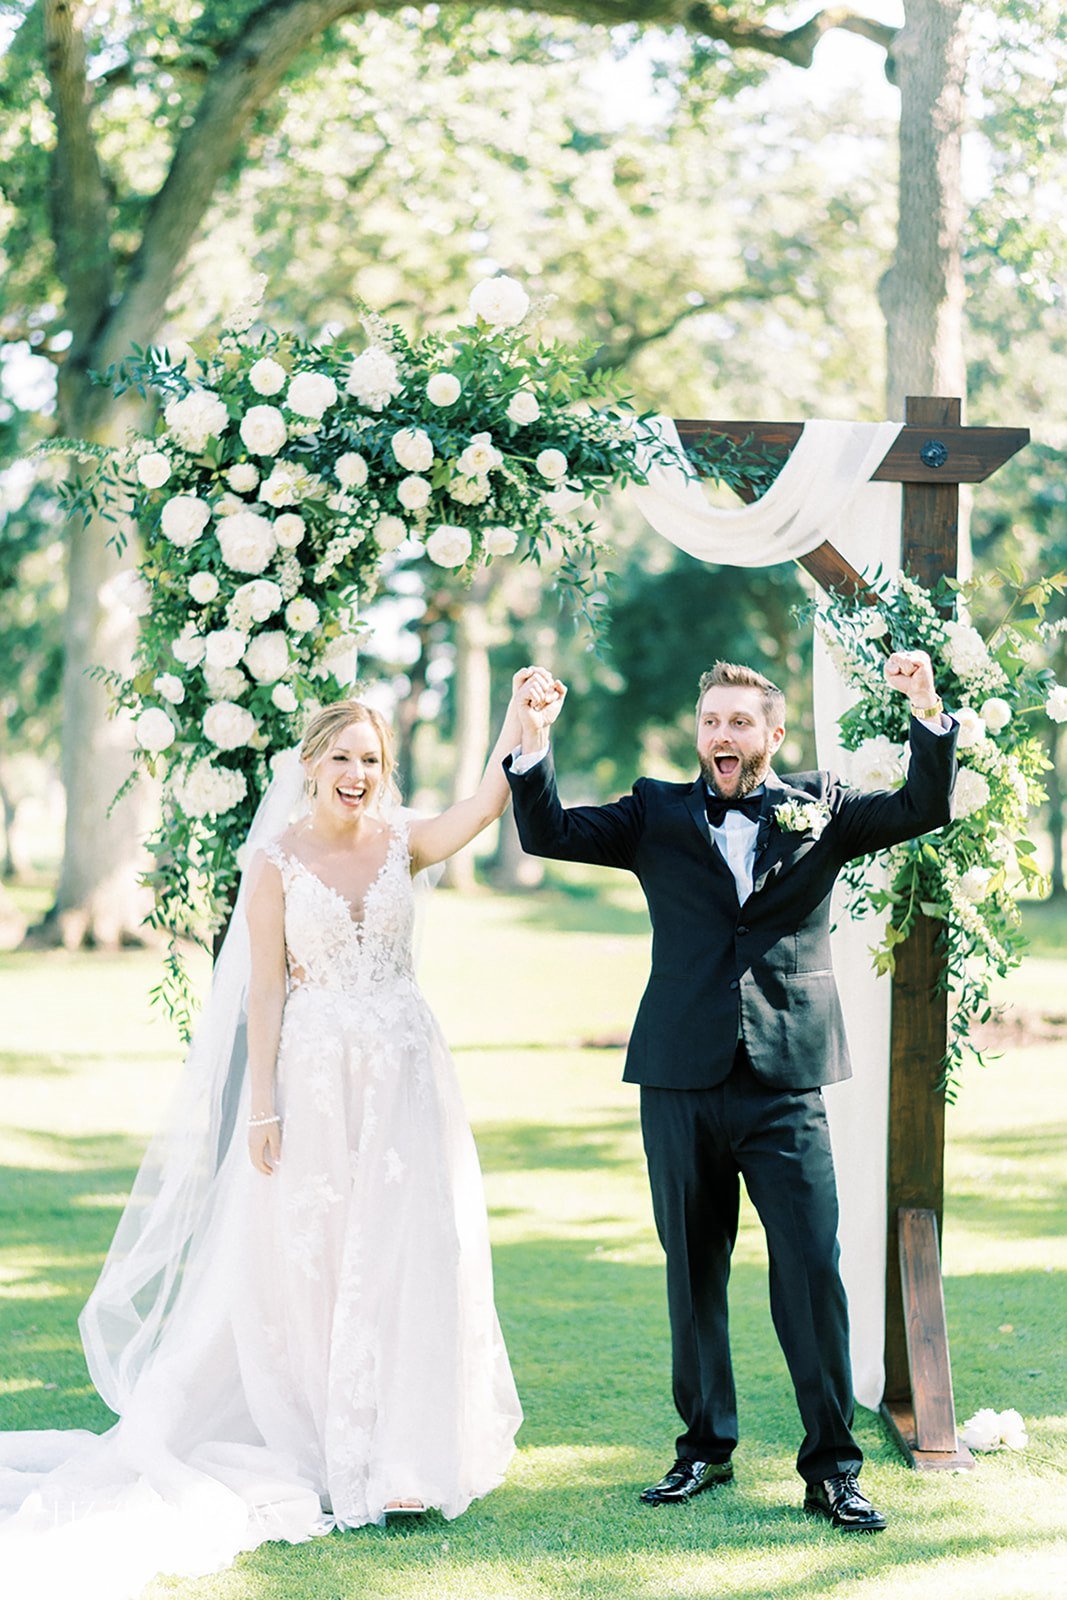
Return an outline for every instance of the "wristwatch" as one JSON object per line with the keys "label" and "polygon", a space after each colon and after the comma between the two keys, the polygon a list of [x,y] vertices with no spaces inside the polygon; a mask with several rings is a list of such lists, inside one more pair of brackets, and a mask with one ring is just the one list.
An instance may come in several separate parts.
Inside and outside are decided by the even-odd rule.
{"label": "wristwatch", "polygon": [[912,715],[922,720],[930,720],[941,715],[943,708],[943,703],[941,699],[937,698],[932,706],[925,708],[919,708],[912,704],[911,709]]}

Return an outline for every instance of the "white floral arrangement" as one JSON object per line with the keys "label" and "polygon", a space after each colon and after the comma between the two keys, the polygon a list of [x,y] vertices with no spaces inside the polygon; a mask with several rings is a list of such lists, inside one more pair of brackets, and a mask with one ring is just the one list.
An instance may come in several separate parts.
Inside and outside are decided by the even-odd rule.
{"label": "white floral arrangement", "polygon": [[133,714],[139,765],[163,776],[163,823],[152,844],[156,924],[171,936],[163,998],[184,1026],[188,1006],[176,936],[195,935],[205,915],[218,926],[236,881],[235,851],[267,782],[270,753],[293,744],[310,708],[356,681],[361,607],[393,565],[422,563],[465,584],[481,564],[562,552],[555,583],[595,625],[597,537],[592,522],[568,515],[569,506],[640,474],[636,457],[642,422],[613,392],[611,380],[587,376],[588,349],[543,341],[535,334],[527,291],[514,279],[494,276],[473,288],[464,324],[414,343],[372,313],[363,315],[366,348],[311,344],[240,318],[210,344],[141,352],[104,376],[117,392],[133,387],[161,401],[156,430],[109,454],[94,448],[96,472],[67,496],[74,507],[137,523],[144,550],[126,595],[141,617],[136,669],[129,681],[111,678],[118,705]]}
{"label": "white floral arrangement", "polygon": [[817,841],[830,820],[831,814],[828,806],[822,801],[815,800],[810,802],[787,801],[774,808],[774,819],[777,826],[787,832],[810,832]]}
{"label": "white floral arrangement", "polygon": [[[814,617],[834,665],[858,696],[841,720],[842,742],[853,753],[851,777],[861,789],[895,788],[904,782],[908,766],[910,713],[906,700],[885,684],[884,658],[895,649],[923,648],[931,655],[938,692],[959,725],[954,820],[937,834],[897,846],[876,858],[888,865],[889,888],[876,887],[871,857],[853,863],[845,870],[857,914],[889,911],[882,940],[872,953],[878,971],[893,971],[896,951],[922,914],[942,922],[946,980],[952,1003],[943,1083],[951,1099],[965,1052],[982,1057],[967,1035],[973,1019],[988,1020],[992,979],[1019,963],[1024,946],[1017,900],[1020,890],[1041,894],[1047,888],[1028,829],[1028,817],[1046,799],[1040,776],[1049,766],[1033,718],[1067,721],[1067,690],[1039,665],[1045,612],[1052,597],[1067,590],[1067,573],[1025,584],[1020,574],[995,573],[965,585],[947,580],[934,593],[904,573],[873,585],[877,603],[840,596],[822,597]],[[966,618],[967,608],[984,586],[1009,599],[1006,614],[986,638]]]}
{"label": "white floral arrangement", "polygon": [[966,1421],[960,1430],[960,1440],[971,1449],[986,1452],[1007,1449],[1018,1451],[1025,1449],[1030,1441],[1024,1420],[1019,1412],[1012,1408],[999,1413],[991,1408],[982,1408]]}

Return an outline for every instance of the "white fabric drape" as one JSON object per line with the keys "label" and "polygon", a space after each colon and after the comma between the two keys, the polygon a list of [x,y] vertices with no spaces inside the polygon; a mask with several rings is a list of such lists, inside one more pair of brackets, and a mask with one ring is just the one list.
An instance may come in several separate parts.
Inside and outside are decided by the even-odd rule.
{"label": "white fabric drape", "polygon": [[[648,522],[663,536],[699,560],[752,568],[796,559],[828,540],[860,571],[899,568],[901,495],[899,485],[870,483],[870,478],[896,439],[902,423],[858,424],[819,420],[806,423],[797,444],[769,491],[751,506],[713,507],[686,461],[673,421],[659,417],[652,426],[662,445],[677,452],[678,466],[646,461],[648,484],[630,486],[629,494]],[[831,1086],[826,1093],[841,1209],[842,1274],[849,1300],[855,1394],[863,1405],[877,1407],[884,1388],[884,1312],[890,983],[874,977],[868,947],[875,942],[875,922],[852,923],[839,893],[833,950],[855,1075],[848,1083]],[[849,692],[816,639],[814,682],[818,763],[849,778],[849,760],[838,741],[838,719],[849,703]]]}

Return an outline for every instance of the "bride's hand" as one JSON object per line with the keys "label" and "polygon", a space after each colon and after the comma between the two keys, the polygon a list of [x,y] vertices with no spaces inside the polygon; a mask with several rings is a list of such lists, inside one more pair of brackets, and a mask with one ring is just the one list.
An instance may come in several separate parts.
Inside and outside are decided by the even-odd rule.
{"label": "bride's hand", "polygon": [[567,691],[566,686],[543,667],[533,666],[521,669],[514,674],[512,685],[512,704],[524,725],[528,723],[535,723],[542,728],[550,726],[556,719],[562,707]]}
{"label": "bride's hand", "polygon": [[248,1127],[248,1146],[250,1159],[256,1170],[268,1176],[272,1175],[274,1168],[280,1160],[281,1150],[281,1122],[274,1121]]}

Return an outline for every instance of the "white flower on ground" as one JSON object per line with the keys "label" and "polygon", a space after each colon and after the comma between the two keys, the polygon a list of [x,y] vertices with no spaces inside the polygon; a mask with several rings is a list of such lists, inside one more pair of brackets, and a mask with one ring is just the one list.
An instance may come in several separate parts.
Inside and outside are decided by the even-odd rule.
{"label": "white flower on ground", "polygon": [[247,746],[256,729],[255,719],[248,710],[231,701],[222,700],[210,706],[204,714],[202,721],[203,732],[208,741],[221,750],[232,750]]}
{"label": "white flower on ground", "polygon": [[169,402],[164,411],[165,424],[181,446],[191,454],[198,455],[205,449],[208,439],[222,434],[229,420],[227,408],[219,396],[210,391],[195,388],[189,394]]}
{"label": "white flower on ground", "polygon": [[946,642],[943,652],[946,661],[951,669],[959,676],[966,679],[985,670],[990,665],[990,656],[984,640],[975,627],[958,622],[952,621],[945,624]]}
{"label": "white flower on ground", "polygon": [[975,865],[966,870],[959,879],[959,888],[964,897],[971,902],[979,903],[985,899],[988,891],[989,884],[993,876],[992,869]]}
{"label": "white flower on ground", "polygon": [[267,478],[260,486],[258,499],[274,508],[298,503],[311,495],[321,487],[321,481],[302,464],[288,460],[281,460],[276,462]]}
{"label": "white flower on ground", "polygon": [[876,609],[871,609],[864,614],[862,624],[862,634],[865,638],[875,640],[883,637],[889,632],[889,624],[882,612]]}
{"label": "white flower on ground", "polygon": [[999,1413],[990,1408],[983,1408],[966,1421],[960,1431],[960,1438],[969,1448],[981,1451],[990,1451],[1003,1448],[1020,1450],[1026,1447],[1028,1440],[1024,1422],[1018,1411],[1011,1409]]}
{"label": "white flower on ground", "polygon": [[1056,684],[1050,691],[1045,702],[1045,710],[1050,719],[1058,723],[1067,722],[1067,687]]}
{"label": "white flower on ground", "polygon": [[518,532],[501,524],[486,529],[483,536],[484,542],[484,548],[487,555],[496,556],[504,556],[512,554],[518,545]]}
{"label": "white flower on ground", "polygon": [[216,598],[219,592],[219,584],[217,578],[211,573],[207,571],[199,571],[191,576],[188,581],[188,591],[192,599],[199,604],[206,604]]}
{"label": "white flower on ground", "polygon": [[989,731],[994,734],[1001,732],[1008,724],[1012,717],[1012,710],[1010,704],[1004,699],[1000,697],[989,697],[982,705],[980,709],[981,716]]}
{"label": "white flower on ground", "polygon": [[170,458],[162,452],[154,451],[140,456],[136,462],[136,470],[139,480],[146,488],[153,489],[159,488],[169,480],[172,470]]}
{"label": "white flower on ground", "polygon": [[964,706],[956,710],[954,715],[959,726],[957,745],[958,749],[965,750],[984,742],[986,735],[986,725],[981,715],[970,707]]}
{"label": "white flower on ground", "polygon": [[279,711],[290,714],[296,711],[298,706],[297,696],[289,685],[282,683],[277,683],[273,689],[271,695],[272,702]]}
{"label": "white flower on ground", "polygon": [[853,783],[861,790],[867,792],[876,790],[897,788],[903,783],[905,774],[902,747],[882,734],[867,739],[851,754],[850,769]]}
{"label": "white flower on ground", "polygon": [[426,396],[434,406],[445,407],[454,404],[461,394],[461,386],[459,381],[453,374],[446,372],[432,374],[426,386]]}
{"label": "white flower on ground", "polygon": [[344,489],[364,487],[368,478],[368,466],[363,456],[355,452],[346,452],[339,457],[334,465],[334,474]]}
{"label": "white flower on ground", "polygon": [[320,614],[317,605],[307,597],[299,596],[289,602],[285,611],[285,621],[290,630],[295,634],[307,633],[317,626]]}
{"label": "white flower on ground", "polygon": [[212,631],[205,636],[204,658],[208,667],[216,671],[226,668],[236,666],[243,656],[247,643],[247,634],[236,628],[229,627]]}
{"label": "white flower on ground", "polygon": [[135,736],[140,747],[151,753],[158,753],[170,747],[176,736],[176,729],[171,719],[163,709],[156,707],[151,707],[140,713],[135,722]]}
{"label": "white flower on ground", "polygon": [[421,477],[412,475],[401,480],[397,487],[397,497],[401,505],[407,510],[416,511],[422,509],[429,503],[431,496],[431,486],[427,480]]}
{"label": "white flower on ground", "polygon": [[286,402],[290,410],[303,417],[318,421],[329,407],[335,403],[338,397],[338,390],[332,378],[327,375],[313,372],[303,372],[294,376],[290,382],[286,397]]}
{"label": "white flower on ground", "polygon": [[423,473],[432,466],[434,455],[433,443],[428,434],[423,430],[415,428],[406,428],[400,430],[393,435],[391,442],[392,452],[398,464],[406,471],[412,473]]}
{"label": "white flower on ground", "polygon": [[442,524],[433,530],[426,541],[426,551],[432,561],[444,567],[459,567],[470,557],[472,546],[471,536],[466,529],[456,525]]}
{"label": "white flower on ground", "polygon": [[229,468],[226,474],[227,481],[231,489],[239,493],[248,493],[255,489],[260,479],[259,471],[256,466],[250,463],[237,463]]}
{"label": "white flower on ground", "polygon": [[178,677],[172,674],[160,674],[154,680],[153,687],[158,694],[172,704],[177,705],[181,704],[185,698],[185,686]]}
{"label": "white flower on ground", "polygon": [[972,768],[962,768],[958,774],[955,789],[955,814],[957,818],[966,818],[981,810],[988,804],[991,797],[990,786],[985,776]]}
{"label": "white flower on ground", "polygon": [[236,701],[247,691],[250,685],[247,676],[237,667],[228,667],[216,670],[205,664],[203,675],[209,697],[215,701],[227,700]]}
{"label": "white flower on ground", "polygon": [[206,641],[203,635],[199,633],[194,622],[190,621],[186,623],[178,637],[172,641],[171,650],[176,660],[183,665],[189,667],[197,666],[205,657]]}
{"label": "white flower on ground", "polygon": [[557,449],[550,448],[540,452],[536,459],[536,470],[546,479],[554,482],[565,478],[568,470],[568,461],[563,452]]}
{"label": "white flower on ground", "polygon": [[188,817],[197,818],[218,816],[230,810],[244,799],[248,787],[243,774],[216,766],[209,758],[203,758],[187,770],[175,776],[172,782],[172,792],[179,809]]}
{"label": "white flower on ground", "polygon": [[285,384],[287,375],[285,369],[276,361],[269,357],[263,357],[256,361],[250,369],[248,375],[250,384],[254,391],[263,396],[272,396],[280,392]]}
{"label": "white flower on ground", "polygon": [[273,521],[273,527],[278,546],[287,550],[295,549],[303,540],[307,528],[304,519],[296,513],[284,513]]}
{"label": "white flower on ground", "polygon": [[397,548],[407,537],[407,526],[398,516],[384,515],[374,524],[373,533],[380,551],[385,552]]}
{"label": "white flower on ground", "polygon": [[471,440],[458,459],[456,468],[463,476],[471,478],[484,476],[500,467],[503,463],[503,455],[492,443],[491,436],[488,432],[482,432],[472,436]]}
{"label": "white flower on ground", "polygon": [[290,664],[288,644],[284,633],[279,630],[261,632],[251,640],[244,653],[244,666],[258,683],[274,683],[284,675]]}
{"label": "white flower on ground", "polygon": [[534,394],[527,390],[519,390],[510,399],[507,407],[506,414],[509,420],[518,425],[528,425],[538,420],[541,413],[539,402]]}
{"label": "white flower on ground", "polygon": [[390,400],[404,391],[395,358],[381,346],[371,346],[355,358],[349,371],[346,387],[347,393],[360,404],[374,411],[382,411]]}
{"label": "white flower on ground", "polygon": [[259,405],[249,408],[241,421],[239,430],[242,441],[252,454],[267,457],[276,456],[286,442],[288,435],[284,416],[278,407],[268,405]]}
{"label": "white flower on ground", "polygon": [[164,504],[161,515],[161,530],[169,541],[180,548],[189,548],[199,539],[211,516],[211,510],[208,504],[197,496],[189,495],[180,495],[172,498]]}
{"label": "white flower on ground", "polygon": [[217,525],[216,534],[225,564],[233,570],[254,574],[261,572],[270,561],[277,547],[277,538],[272,523],[265,517],[248,509],[220,520]]}
{"label": "white flower on ground", "polygon": [[483,280],[471,291],[468,302],[471,313],[493,327],[513,327],[518,325],[527,314],[530,304],[529,296],[520,284],[510,277],[501,275]]}
{"label": "white flower on ground", "polygon": [[458,503],[469,506],[482,504],[491,496],[491,480],[486,476],[469,478],[461,475],[455,475],[448,484],[448,495]]}
{"label": "white flower on ground", "polygon": [[235,613],[240,616],[242,624],[265,621],[280,608],[283,598],[282,591],[276,583],[267,579],[254,579],[238,587],[234,594],[232,603]]}

